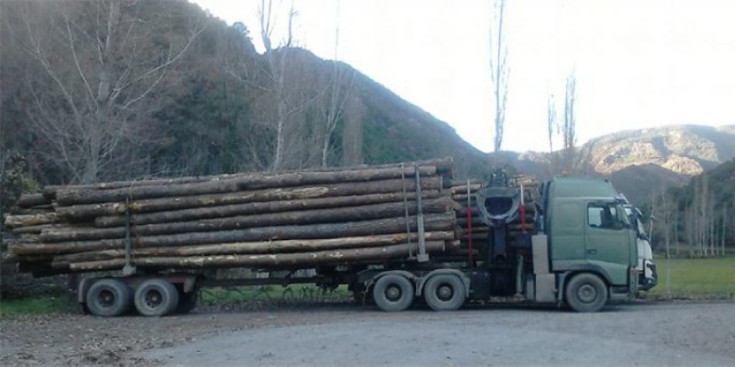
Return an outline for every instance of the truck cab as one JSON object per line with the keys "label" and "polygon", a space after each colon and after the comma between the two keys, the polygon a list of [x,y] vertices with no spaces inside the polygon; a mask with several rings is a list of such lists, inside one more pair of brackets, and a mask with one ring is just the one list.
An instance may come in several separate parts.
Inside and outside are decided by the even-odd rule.
{"label": "truck cab", "polygon": [[[533,240],[534,259],[535,293],[547,299],[552,278],[557,299],[564,299],[571,308],[580,311],[597,311],[609,300],[621,300],[629,298],[636,293],[638,284],[636,267],[638,262],[638,251],[637,234],[621,202],[617,198],[618,194],[609,181],[564,177],[557,177],[542,186],[543,229]],[[548,264],[543,264],[544,258],[538,253],[548,252]]]}

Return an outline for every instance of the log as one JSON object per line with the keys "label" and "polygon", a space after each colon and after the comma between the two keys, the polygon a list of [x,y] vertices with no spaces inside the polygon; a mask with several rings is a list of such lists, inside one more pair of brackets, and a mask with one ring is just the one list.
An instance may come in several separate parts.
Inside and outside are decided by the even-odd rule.
{"label": "log", "polygon": [[[473,217],[476,217],[480,215],[480,210],[476,207],[472,207],[468,210],[465,203],[465,206],[461,207],[456,210],[455,211],[458,217],[461,217],[466,218],[468,211],[471,211]],[[458,205],[460,205],[459,202]]]}
{"label": "log", "polygon": [[[146,186],[166,185],[229,180],[254,174],[252,173],[238,173],[236,174],[226,174],[207,176],[196,176],[169,178],[145,178],[133,180],[117,181],[80,185],[49,185],[44,187],[42,195],[47,198],[55,198],[57,191],[66,189],[81,190],[105,190]],[[337,171],[391,168],[410,167],[417,165],[421,167],[431,166],[435,167],[436,173],[441,175],[447,178],[451,178],[453,160],[450,156],[445,158],[412,162],[383,164],[384,165],[362,165],[347,167],[332,167],[320,168],[322,167],[285,171],[279,173]]]}
{"label": "log", "polygon": [[[410,231],[416,231],[417,225],[417,217],[384,218],[375,220],[328,224],[322,224],[279,226],[252,228],[226,231],[186,233],[181,234],[138,237],[131,239],[135,248],[173,246],[181,246],[205,244],[294,239],[312,239],[363,236],[391,233],[401,233],[407,231],[407,221]],[[120,248],[124,247],[124,239],[103,239],[105,240],[50,243],[31,243],[11,242],[8,246],[8,251],[17,254],[59,254]],[[455,218],[453,213],[424,215],[424,225],[425,231],[455,231]]]}
{"label": "log", "polygon": [[[289,268],[308,268],[323,264],[339,264],[362,263],[368,261],[376,261],[407,257],[410,253],[417,253],[417,244],[403,244],[373,248],[360,248],[341,250],[333,250],[299,253],[292,253],[261,255],[223,255],[180,257],[148,257],[136,259],[134,263],[136,267],[156,269],[167,268],[186,269],[236,267]],[[124,259],[71,263],[68,268],[73,271],[96,271],[122,268],[126,264]],[[447,245],[444,241],[431,241],[426,243],[426,248],[428,252],[444,251]]]}
{"label": "log", "polygon": [[44,214],[54,212],[54,206],[50,203],[48,204],[35,206],[31,208],[21,208],[16,207],[11,209],[12,215],[29,215]]}
{"label": "log", "polygon": [[16,235],[29,234],[41,234],[44,230],[48,231],[49,230],[60,229],[64,228],[64,229],[68,228],[61,224],[43,224],[45,225],[28,226],[13,228],[11,232]]}
{"label": "log", "polygon": [[42,195],[46,198],[50,198],[55,199],[58,191],[63,190],[100,190],[123,189],[146,186],[171,185],[177,184],[198,183],[216,181],[224,181],[241,177],[247,174],[222,174],[211,176],[194,176],[170,178],[144,178],[135,180],[117,181],[105,182],[92,184],[72,185],[49,185],[44,187]]}
{"label": "log", "polygon": [[12,228],[28,226],[35,226],[47,224],[58,223],[59,219],[56,213],[52,212],[40,214],[11,215],[5,215],[5,226]]}
{"label": "log", "polygon": [[[248,203],[196,208],[137,214],[130,216],[131,224],[137,225],[184,221],[251,214],[271,213],[305,209],[330,208],[337,208],[388,202],[403,202],[404,194],[400,193],[373,194],[350,196],[326,197],[322,198]],[[125,216],[103,216],[95,219],[95,224],[99,227],[113,227],[125,225],[126,220]],[[439,191],[431,190],[422,192],[422,198],[425,200],[439,197]],[[404,197],[408,200],[415,200],[416,192],[408,192]]]}
{"label": "log", "polygon": [[[192,232],[205,232],[257,227],[284,225],[298,225],[322,223],[333,223],[362,220],[401,217],[408,211],[408,215],[415,215],[417,211],[416,202],[407,202],[408,207],[402,202],[357,206],[282,212],[190,221],[134,226],[131,231],[132,235],[136,237],[142,236],[172,234]],[[77,228],[51,229],[41,233],[41,242],[49,242],[78,241],[121,238],[126,237],[126,227],[115,227],[113,228]],[[439,198],[423,202],[423,212],[427,214],[438,213],[445,213],[451,210],[454,203],[449,198]]]}
{"label": "log", "polygon": [[[404,188],[408,192],[414,192],[416,186],[414,180],[393,179],[359,183],[342,183],[317,186],[268,189],[222,194],[212,194],[142,200],[130,203],[129,210],[133,213],[176,210],[181,209],[217,206],[258,202],[295,200],[315,198],[385,193],[394,193],[403,192]],[[125,213],[127,208],[124,202],[112,202],[110,203],[84,204],[65,207],[59,207],[55,210],[59,216],[72,219],[83,219],[98,216],[120,215]],[[432,191],[441,189],[441,178],[437,177],[423,178],[421,184],[422,191]]]}
{"label": "log", "polygon": [[[449,191],[453,194],[467,194],[467,184],[465,183],[466,184],[453,185],[450,189]],[[482,184],[476,181],[471,181],[469,186],[470,190],[470,193],[474,193],[481,188],[482,188]]]}
{"label": "log", "polygon": [[[476,234],[474,231],[472,235],[473,243],[476,247],[478,245],[477,241],[489,240],[489,233],[487,232],[477,232]],[[462,234],[460,238],[463,244],[463,245],[467,245],[469,243],[464,243],[469,240],[470,236],[469,234]]]}
{"label": "log", "polygon": [[[478,217],[472,217],[472,225],[473,229],[479,227],[488,226]],[[468,222],[466,217],[458,217],[457,220],[457,225],[463,228],[465,228],[468,226]]]}
{"label": "log", "polygon": [[[243,242],[179,247],[137,248],[130,252],[134,258],[159,256],[172,257],[222,255],[245,254],[265,254],[291,252],[301,252],[368,247],[376,247],[393,245],[403,243],[416,243],[418,239],[418,234],[399,233],[382,235],[328,239]],[[70,263],[116,259],[125,257],[125,249],[113,249],[109,250],[93,251],[54,256],[52,266],[56,268],[67,268]],[[425,232],[425,241],[452,241],[455,237],[454,232]]]}
{"label": "log", "polygon": [[[154,198],[187,196],[203,194],[228,193],[246,190],[288,187],[321,184],[349,182],[361,182],[408,177],[413,177],[416,171],[414,167],[400,167],[396,168],[348,170],[344,171],[306,172],[298,172],[278,174],[267,174],[257,173],[246,175],[229,180],[163,185],[141,186],[106,190],[74,189],[64,188],[56,191],[56,200],[59,205],[64,206],[79,204],[89,204],[109,202],[121,202],[128,198],[135,200]],[[418,167],[421,176],[432,176],[436,174],[436,166]]]}
{"label": "log", "polygon": [[29,208],[41,205],[51,204],[51,200],[47,199],[42,193],[33,193],[31,194],[22,194],[16,203],[17,206],[21,208]]}
{"label": "log", "polygon": [[[466,206],[467,204],[467,200],[468,196],[465,194],[452,194],[452,199],[461,204]],[[476,201],[474,193],[470,195],[470,201],[473,207],[474,206],[475,206]]]}

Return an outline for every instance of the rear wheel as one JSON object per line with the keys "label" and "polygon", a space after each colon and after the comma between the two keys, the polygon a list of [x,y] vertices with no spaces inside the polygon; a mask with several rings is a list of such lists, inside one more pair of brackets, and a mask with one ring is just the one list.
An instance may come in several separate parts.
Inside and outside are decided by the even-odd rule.
{"label": "rear wheel", "polygon": [[375,303],[382,311],[393,312],[402,311],[410,307],[414,299],[414,287],[411,281],[405,277],[395,274],[390,274],[382,277],[377,281],[372,292]]}
{"label": "rear wheel", "polygon": [[136,308],[141,315],[148,316],[163,316],[171,313],[175,310],[179,303],[179,294],[173,284],[166,280],[155,278],[144,281],[136,290],[134,299]]}
{"label": "rear wheel", "polygon": [[90,287],[85,296],[86,306],[90,313],[97,316],[110,317],[122,315],[129,310],[131,303],[131,292],[129,287],[124,283],[117,279],[101,279],[97,281]]}
{"label": "rear wheel", "polygon": [[594,274],[586,273],[581,273],[574,276],[567,284],[565,294],[567,303],[574,311],[581,312],[595,312],[601,309],[607,302],[608,294],[606,285],[602,279]]}
{"label": "rear wheel", "polygon": [[456,275],[444,274],[438,274],[430,277],[424,288],[424,298],[427,304],[435,311],[451,311],[459,309],[465,303],[466,293],[464,284]]}

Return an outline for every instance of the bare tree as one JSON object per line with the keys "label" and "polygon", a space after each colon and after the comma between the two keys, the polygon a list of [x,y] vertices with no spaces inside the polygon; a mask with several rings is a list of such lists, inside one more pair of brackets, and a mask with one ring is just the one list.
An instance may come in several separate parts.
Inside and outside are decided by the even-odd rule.
{"label": "bare tree", "polygon": [[289,52],[293,39],[293,25],[294,19],[297,15],[293,1],[291,1],[290,8],[287,19],[287,35],[285,40],[279,47],[281,52],[275,52],[272,39],[277,20],[277,12],[274,8],[273,0],[262,0],[258,9],[259,15],[260,36],[265,49],[265,57],[268,63],[268,73],[272,90],[275,95],[276,111],[274,117],[274,122],[276,133],[275,149],[272,170],[280,170],[283,166],[286,144],[286,127],[289,109],[286,93],[286,64]]}
{"label": "bare tree", "polygon": [[549,144],[549,164],[550,174],[552,175],[558,170],[557,163],[557,159],[556,155],[553,150],[553,140],[556,132],[558,132],[557,114],[556,109],[556,105],[553,94],[549,94],[547,101],[547,136]]}
{"label": "bare tree", "polygon": [[564,162],[567,167],[571,169],[573,164],[575,152],[574,152],[576,140],[576,117],[575,113],[576,91],[576,78],[573,71],[566,79],[563,130],[563,134]]}
{"label": "bare tree", "polygon": [[508,89],[508,85],[510,70],[507,60],[508,51],[504,33],[504,16],[506,0],[496,0],[494,6],[494,13],[491,21],[489,34],[490,36],[490,66],[493,85],[495,111],[494,122],[495,131],[494,140],[494,151],[497,152],[501,150],[503,138]]}
{"label": "bare tree", "polygon": [[547,130],[549,146],[549,152],[553,154],[553,139],[555,132],[558,128],[556,118],[557,120],[557,115],[555,102],[553,94],[549,94],[547,102]]}
{"label": "bare tree", "polygon": [[332,64],[330,81],[327,87],[328,91],[327,101],[322,104],[321,117],[324,123],[323,128],[321,159],[321,167],[327,167],[332,135],[338,124],[342,120],[344,108],[350,96],[355,78],[355,73],[353,69],[340,65],[339,60],[339,0],[335,1],[336,13],[335,39],[334,42],[334,60]]}
{"label": "bare tree", "polygon": [[721,229],[721,249],[720,254],[725,257],[725,246],[726,242],[727,226],[728,225],[727,220],[727,209],[728,207],[726,202],[723,206],[722,212]]}
{"label": "bare tree", "polygon": [[151,4],[112,0],[104,1],[56,2],[28,1],[10,8],[20,19],[23,28],[13,31],[29,61],[25,74],[25,85],[29,100],[25,112],[36,138],[43,143],[44,149],[38,152],[70,175],[69,181],[86,183],[95,182],[105,174],[121,170],[119,158],[124,157],[131,163],[129,145],[134,145],[145,139],[146,122],[153,109],[152,96],[176,80],[172,70],[204,28],[203,19],[182,19],[184,26],[176,31],[160,29]]}
{"label": "bare tree", "polygon": [[358,165],[363,163],[362,151],[363,145],[363,117],[365,113],[365,108],[360,97],[353,93],[346,107],[345,120],[345,125],[342,137],[342,165],[347,166],[351,166]]}

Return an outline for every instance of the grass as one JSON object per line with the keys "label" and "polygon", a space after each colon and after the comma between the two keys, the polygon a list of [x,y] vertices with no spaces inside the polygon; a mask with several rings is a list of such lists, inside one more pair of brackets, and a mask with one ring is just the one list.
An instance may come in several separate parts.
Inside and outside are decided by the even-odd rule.
{"label": "grass", "polygon": [[73,308],[67,296],[49,295],[36,295],[19,298],[8,298],[0,299],[0,318],[3,318],[16,315],[34,315],[43,314],[66,313],[72,312]]}
{"label": "grass", "polygon": [[202,289],[200,296],[200,304],[205,306],[224,305],[259,304],[276,304],[323,303],[344,301],[352,298],[351,292],[348,291],[346,286],[341,286],[334,290],[324,290],[313,285],[291,285],[287,287],[277,286],[224,287],[210,288]]}
{"label": "grass", "polygon": [[695,299],[708,298],[724,298],[731,299],[735,298],[735,256],[726,256],[728,257],[685,259],[671,259],[659,258],[655,259],[658,271],[658,285],[646,294],[654,298],[691,298]]}

